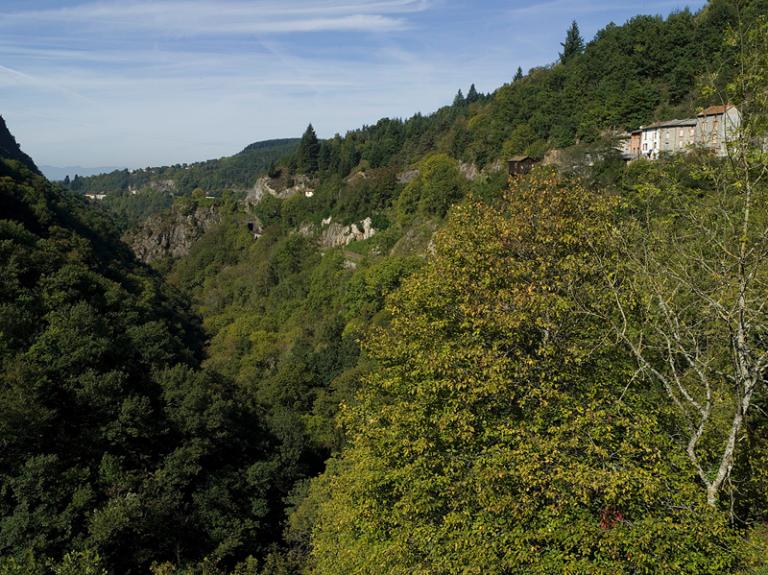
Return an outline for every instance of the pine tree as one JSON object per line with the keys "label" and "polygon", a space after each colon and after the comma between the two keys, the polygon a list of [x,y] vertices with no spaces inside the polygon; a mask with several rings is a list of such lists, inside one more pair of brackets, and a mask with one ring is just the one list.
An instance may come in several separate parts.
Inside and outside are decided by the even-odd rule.
{"label": "pine tree", "polygon": [[67,174],[64,179],[63,181],[63,185],[68,188],[70,187],[70,178],[68,174]]}
{"label": "pine tree", "polygon": [[523,72],[521,67],[518,67],[516,73],[514,77],[514,80],[515,82],[520,80],[523,79]]}
{"label": "pine tree", "polygon": [[320,145],[312,124],[310,123],[302,137],[297,153],[297,169],[301,172],[308,174],[313,174],[318,171],[319,163]]}
{"label": "pine tree", "polygon": [[473,84],[472,84],[468,92],[466,99],[467,103],[471,104],[479,100],[480,96],[476,89],[475,85]]}
{"label": "pine tree", "polygon": [[464,105],[465,101],[465,98],[461,89],[460,89],[456,95],[453,102],[453,106],[457,106],[456,107]]}
{"label": "pine tree", "polygon": [[560,55],[560,59],[561,63],[565,63],[571,59],[574,56],[583,52],[585,45],[577,23],[574,19],[567,33],[565,41],[560,45],[563,47],[563,51]]}

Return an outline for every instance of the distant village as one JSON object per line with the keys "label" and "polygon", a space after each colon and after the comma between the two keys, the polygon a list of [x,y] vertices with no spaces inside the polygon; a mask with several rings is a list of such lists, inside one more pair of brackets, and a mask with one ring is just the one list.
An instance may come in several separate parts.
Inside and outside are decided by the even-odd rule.
{"label": "distant village", "polygon": [[733,139],[741,124],[741,114],[735,106],[729,104],[707,107],[697,117],[680,120],[672,120],[657,122],[622,135],[621,151],[625,160],[630,161],[641,158],[656,160],[663,155],[681,153],[697,147],[713,150],[717,156],[724,157],[727,153],[727,143]]}
{"label": "distant village", "polygon": [[[617,147],[625,161],[629,162],[640,159],[657,160],[664,155],[682,153],[698,148],[712,150],[718,157],[725,157],[727,153],[727,144],[734,139],[741,125],[741,114],[733,104],[709,106],[695,117],[681,120],[676,119],[658,122],[624,133],[618,134],[619,141]],[[514,177],[527,174],[538,161],[527,155],[517,155],[507,161],[509,175]],[[593,162],[594,158],[588,154],[587,163]],[[551,163],[546,157],[543,163]]]}

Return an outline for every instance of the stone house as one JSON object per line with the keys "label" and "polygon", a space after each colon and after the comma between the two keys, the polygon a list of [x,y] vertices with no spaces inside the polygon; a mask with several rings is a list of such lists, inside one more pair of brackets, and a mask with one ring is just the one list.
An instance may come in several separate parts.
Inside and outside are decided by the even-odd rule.
{"label": "stone house", "polygon": [[663,154],[672,154],[684,152],[695,147],[701,147],[713,150],[719,157],[727,155],[727,143],[734,139],[741,125],[741,114],[735,106],[727,104],[718,106],[711,106],[702,111],[696,118],[658,122],[631,132],[622,149],[626,160],[630,161],[641,157],[656,160]]}
{"label": "stone house", "polygon": [[640,158],[641,152],[641,139],[642,131],[638,129],[633,131],[624,133],[619,136],[619,143],[617,148],[621,153],[624,160],[629,161]]}
{"label": "stone house", "polygon": [[659,128],[659,137],[660,153],[674,154],[689,150],[696,144],[696,130],[698,123],[697,118],[691,118],[680,120],[673,120],[660,123]]}
{"label": "stone house", "polygon": [[642,130],[633,130],[630,135],[627,152],[630,157],[634,159],[640,157],[641,151],[641,142]]}
{"label": "stone house", "polygon": [[730,104],[711,106],[702,111],[697,117],[696,136],[696,144],[714,150],[717,155],[723,158],[727,153],[727,145],[735,136],[741,124],[741,115],[737,108]]}

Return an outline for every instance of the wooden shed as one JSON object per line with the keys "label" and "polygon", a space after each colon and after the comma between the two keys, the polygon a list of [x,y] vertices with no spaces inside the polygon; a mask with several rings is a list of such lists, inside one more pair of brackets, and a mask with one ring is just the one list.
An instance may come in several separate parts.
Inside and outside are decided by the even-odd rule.
{"label": "wooden shed", "polygon": [[508,160],[508,171],[510,176],[515,176],[524,175],[530,172],[536,162],[534,159],[526,155],[519,155],[513,157]]}

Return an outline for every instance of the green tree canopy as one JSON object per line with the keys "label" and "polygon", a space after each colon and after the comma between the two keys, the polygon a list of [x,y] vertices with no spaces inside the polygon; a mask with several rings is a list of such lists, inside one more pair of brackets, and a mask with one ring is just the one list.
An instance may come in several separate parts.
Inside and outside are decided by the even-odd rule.
{"label": "green tree canopy", "polygon": [[272,511],[275,466],[270,466],[271,441],[250,405],[226,379],[198,370],[204,339],[198,322],[176,292],[133,258],[105,213],[75,194],[57,189],[20,162],[0,159],[0,512],[0,555],[24,559],[29,553],[43,561],[59,562],[69,550],[90,546],[98,549],[112,572],[123,573],[145,571],[153,560],[198,561],[207,555],[224,562],[265,547],[271,538],[265,519]]}
{"label": "green tree canopy", "polygon": [[600,316],[590,311],[611,305],[591,250],[598,246],[609,250],[612,240],[607,223],[616,203],[544,171],[514,185],[502,210],[473,203],[455,209],[445,230],[438,236],[436,256],[389,301],[392,326],[367,344],[379,367],[366,379],[358,400],[344,409],[351,442],[312,490],[311,500],[321,502],[313,539],[314,573],[321,575],[348,573],[375,574],[422,572],[496,574],[509,573],[732,573],[736,538],[727,529],[727,516],[707,507],[683,455],[671,448],[663,411],[648,408],[655,398],[642,390],[627,390],[635,367],[620,347],[606,338]]}
{"label": "green tree canopy", "polygon": [[585,45],[578,26],[577,22],[574,20],[567,32],[565,40],[561,45],[563,48],[560,58],[561,63],[565,63],[572,59],[576,55],[580,54],[584,51]]}
{"label": "green tree canopy", "polygon": [[477,90],[474,83],[472,83],[468,91],[466,99],[467,103],[471,104],[478,101],[480,99],[480,95]]}
{"label": "green tree canopy", "polygon": [[441,217],[445,215],[452,204],[463,196],[466,186],[466,181],[460,173],[456,161],[445,154],[433,154],[424,159],[418,166],[419,174],[413,181],[409,183],[398,199],[397,209],[401,217],[417,214],[432,215]]}
{"label": "green tree canopy", "polygon": [[320,151],[320,144],[312,124],[309,124],[301,139],[297,152],[297,169],[301,172],[308,174],[313,174],[318,172]]}

